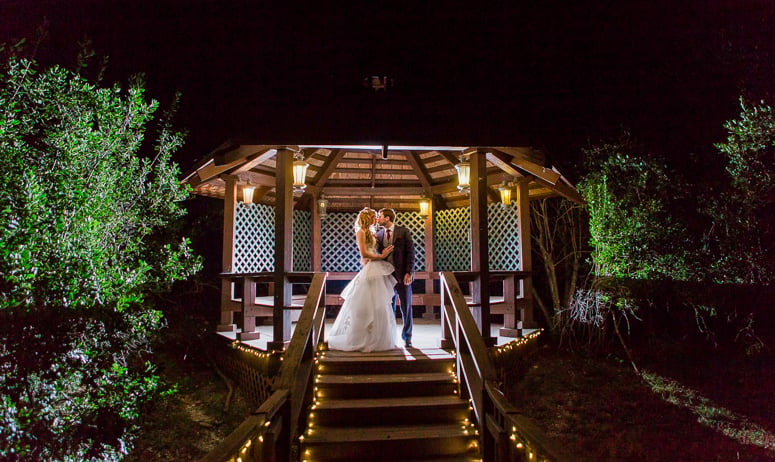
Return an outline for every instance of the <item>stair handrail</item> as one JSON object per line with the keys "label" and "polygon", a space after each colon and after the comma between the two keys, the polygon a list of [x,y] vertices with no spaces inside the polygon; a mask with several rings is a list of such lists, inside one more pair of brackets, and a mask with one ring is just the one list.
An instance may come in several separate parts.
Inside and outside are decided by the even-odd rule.
{"label": "stair handrail", "polygon": [[[454,272],[440,272],[441,292],[441,308],[444,313],[445,324],[451,333],[456,355],[458,381],[462,398],[466,391],[470,399],[478,425],[480,449],[484,461],[539,460],[545,460],[559,462],[571,459],[560,449],[553,447],[544,433],[512,406],[498,388],[495,369],[487,346],[468,306]],[[450,303],[445,303],[445,295],[449,297]]]}
{"label": "stair handrail", "polygon": [[298,448],[298,429],[304,427],[300,420],[304,418],[303,409],[311,402],[313,387],[314,355],[324,339],[325,313],[325,284],[328,274],[324,272],[313,273],[305,301],[289,344],[281,359],[282,363],[273,384],[274,391],[268,399],[214,449],[203,458],[201,462],[220,462],[236,460],[260,462],[269,461],[289,461],[298,457],[294,455],[294,448]]}

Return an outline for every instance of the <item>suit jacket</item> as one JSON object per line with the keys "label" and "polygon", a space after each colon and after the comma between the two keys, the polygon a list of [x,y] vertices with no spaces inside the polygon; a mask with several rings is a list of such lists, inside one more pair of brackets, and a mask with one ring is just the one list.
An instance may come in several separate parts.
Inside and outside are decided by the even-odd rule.
{"label": "suit jacket", "polygon": [[[404,275],[413,273],[414,265],[414,248],[410,229],[396,225],[394,229],[393,243],[394,249],[392,253],[393,257],[393,264],[395,269],[394,274],[399,281],[403,281]],[[385,228],[378,230],[375,236],[377,240],[377,249],[381,252],[384,248],[383,242],[385,235]]]}

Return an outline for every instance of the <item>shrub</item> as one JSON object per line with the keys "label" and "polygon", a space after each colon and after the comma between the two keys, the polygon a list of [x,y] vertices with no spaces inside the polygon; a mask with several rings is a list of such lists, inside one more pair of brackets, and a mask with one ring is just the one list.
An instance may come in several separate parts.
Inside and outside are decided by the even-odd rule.
{"label": "shrub", "polygon": [[142,79],[134,77],[125,89],[117,84],[104,87],[61,67],[40,70],[33,60],[10,57],[0,71],[0,399],[3,403],[0,425],[0,458],[7,460],[116,460],[128,451],[141,405],[162,390],[149,358],[150,343],[162,325],[161,315],[146,300],[147,294],[167,288],[172,282],[188,277],[200,267],[199,258],[191,254],[188,240],[168,233],[164,227],[185,213],[178,203],[188,195],[178,182],[178,170],[170,156],[182,144],[182,134],[172,130],[169,121],[174,107],[159,124],[154,145],[144,140],[159,103],[147,100]]}

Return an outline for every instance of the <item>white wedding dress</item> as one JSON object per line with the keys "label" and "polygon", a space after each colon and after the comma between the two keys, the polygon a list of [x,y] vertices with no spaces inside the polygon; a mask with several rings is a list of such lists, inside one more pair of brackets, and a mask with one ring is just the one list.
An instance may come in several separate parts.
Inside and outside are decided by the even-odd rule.
{"label": "white wedding dress", "polygon": [[[397,348],[395,340],[396,320],[392,305],[392,301],[396,279],[392,274],[394,270],[392,264],[383,260],[367,260],[362,268],[339,295],[345,300],[328,336],[329,349],[348,351],[382,351]],[[369,249],[371,253],[376,253],[374,249]]]}

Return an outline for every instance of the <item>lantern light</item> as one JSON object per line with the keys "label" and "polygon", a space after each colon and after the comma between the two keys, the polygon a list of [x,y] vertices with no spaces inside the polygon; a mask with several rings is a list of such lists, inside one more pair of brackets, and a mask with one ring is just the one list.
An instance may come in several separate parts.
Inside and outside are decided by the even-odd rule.
{"label": "lantern light", "polygon": [[470,165],[461,155],[460,163],[455,166],[458,176],[458,189],[462,191],[468,191],[470,188]]}
{"label": "lantern light", "polygon": [[328,201],[322,193],[317,202],[319,211],[319,215],[321,219],[325,219],[327,217],[327,213]]}
{"label": "lantern light", "polygon": [[420,199],[419,204],[419,215],[424,219],[428,217],[430,208],[430,200],[426,197],[424,196]]}
{"label": "lantern light", "polygon": [[300,152],[296,154],[296,159],[293,163],[293,188],[295,192],[303,191],[306,187],[305,181],[306,179],[306,172],[309,164],[303,160],[302,153]]}
{"label": "lantern light", "polygon": [[249,184],[242,188],[243,201],[245,204],[249,204],[253,203],[253,199],[255,188],[255,187]]}
{"label": "lantern light", "polygon": [[502,205],[507,206],[511,203],[512,191],[512,186],[510,183],[508,184],[504,181],[498,189],[500,194],[501,202]]}

